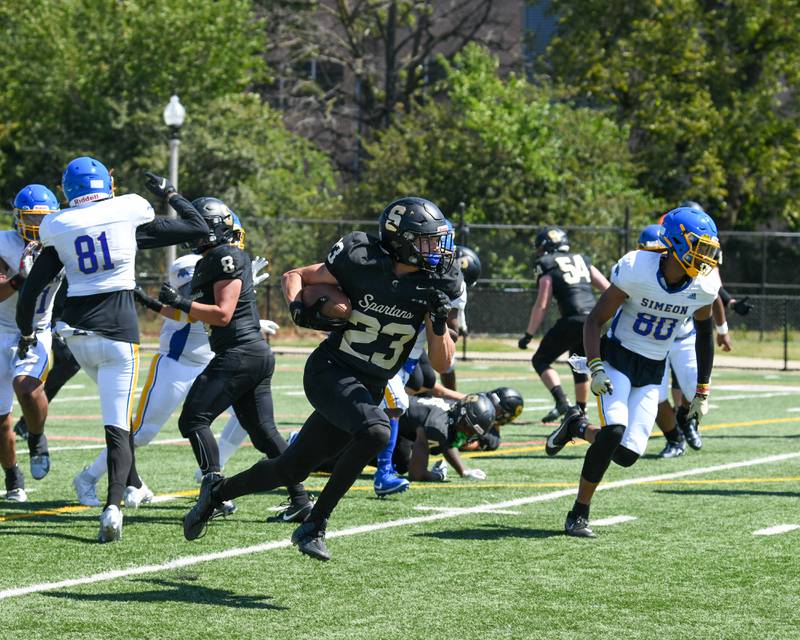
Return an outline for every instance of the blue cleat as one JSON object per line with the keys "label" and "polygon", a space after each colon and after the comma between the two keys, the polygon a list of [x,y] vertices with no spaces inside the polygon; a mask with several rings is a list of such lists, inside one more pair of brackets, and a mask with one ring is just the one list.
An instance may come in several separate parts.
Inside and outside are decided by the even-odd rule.
{"label": "blue cleat", "polygon": [[385,469],[378,469],[374,476],[374,491],[378,497],[384,497],[389,495],[401,493],[409,489],[410,483],[407,479],[399,476],[392,467]]}

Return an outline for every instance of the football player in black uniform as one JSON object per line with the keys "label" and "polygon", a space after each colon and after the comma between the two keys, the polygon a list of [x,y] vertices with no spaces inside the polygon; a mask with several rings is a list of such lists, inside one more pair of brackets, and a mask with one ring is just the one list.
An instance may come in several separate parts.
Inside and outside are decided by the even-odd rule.
{"label": "football player in black uniform", "polygon": [[[203,485],[219,482],[222,478],[218,446],[209,425],[231,405],[238,419],[249,435],[256,449],[275,459],[288,447],[275,425],[270,383],[276,363],[271,348],[262,338],[254,288],[250,256],[239,247],[240,231],[234,228],[233,213],[223,201],[203,196],[191,202],[208,224],[210,233],[196,244],[195,251],[204,256],[195,266],[191,287],[196,299],[188,299],[168,283],[162,283],[159,302],[209,325],[209,344],[215,356],[193,383],[188,393],[179,418],[179,428],[182,435],[189,439],[199,467],[204,475]],[[291,503],[281,517],[285,521],[303,521],[311,510],[311,504],[302,483],[288,482]],[[184,522],[185,537],[190,540],[198,537],[189,523]]]}
{"label": "football player in black uniform", "polygon": [[465,469],[458,452],[459,446],[471,438],[484,436],[493,425],[495,418],[495,407],[486,394],[470,394],[452,404],[442,399],[410,397],[408,408],[400,418],[399,437],[413,443],[410,449],[406,446],[397,447],[398,455],[395,460],[398,470],[408,470],[411,481],[443,481],[447,475],[446,462],[438,462],[431,471],[427,469],[431,445],[441,450],[445,461],[451,465],[461,477],[466,479],[483,480],[487,475],[480,469]]}
{"label": "football player in black uniform", "polygon": [[462,293],[463,279],[446,246],[449,234],[443,214],[435,204],[422,198],[404,197],[389,204],[379,216],[379,238],[360,232],[350,233],[334,244],[324,262],[297,268],[283,274],[282,287],[294,321],[301,326],[322,327],[317,304],[307,309],[302,302],[302,287],[314,284],[338,284],[351,301],[353,311],[345,327],[333,325],[329,336],[307,359],[304,376],[305,393],[314,410],[286,452],[276,459],[260,461],[249,470],[223,480],[213,476],[205,477],[197,504],[185,517],[186,531],[199,536],[215,507],[222,501],[302,481],[320,462],[341,452],[333,472],[306,521],[293,532],[292,539],[302,553],[323,561],[331,558],[324,541],[328,517],[366,465],[386,446],[390,435],[389,418],[380,406],[387,381],[399,370],[409,354],[420,326],[425,322],[430,362],[439,372],[448,369],[456,349],[446,327],[450,303]]}
{"label": "football player in black uniform", "polygon": [[[532,308],[526,333],[518,342],[519,349],[526,349],[542,322],[552,298],[556,299],[561,317],[544,336],[532,359],[532,365],[555,400],[555,407],[542,418],[542,422],[550,422],[567,412],[570,403],[560,384],[558,373],[552,367],[552,363],[565,351],[584,356],[582,331],[585,320],[595,303],[592,285],[602,292],[609,286],[608,280],[591,263],[588,257],[581,254],[571,253],[566,232],[556,226],[548,226],[538,233],[535,240],[535,248],[538,256],[535,267],[538,293]],[[584,411],[588,397],[588,378],[585,374],[573,373],[577,405]]]}

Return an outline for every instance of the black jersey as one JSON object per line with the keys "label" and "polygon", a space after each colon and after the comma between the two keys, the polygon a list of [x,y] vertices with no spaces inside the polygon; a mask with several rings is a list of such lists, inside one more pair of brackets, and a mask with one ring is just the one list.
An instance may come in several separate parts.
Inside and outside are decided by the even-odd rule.
{"label": "black jersey", "polygon": [[416,428],[423,427],[430,446],[444,449],[452,447],[455,440],[456,432],[450,429],[448,411],[451,405],[446,400],[439,398],[422,398],[411,396],[409,400],[409,407],[399,419],[399,435],[412,440],[416,438]]}
{"label": "black jersey", "polygon": [[352,303],[352,313],[345,328],[332,332],[324,344],[331,356],[352,370],[357,378],[366,384],[383,385],[400,369],[413,347],[417,333],[427,313],[426,294],[428,288],[434,287],[442,291],[453,301],[463,293],[464,283],[460,270],[455,263],[446,274],[434,274],[419,270],[399,277],[393,273],[393,260],[376,238],[363,232],[354,232],[335,242],[324,263]]}
{"label": "black jersey", "polygon": [[568,317],[588,314],[594,306],[596,301],[592,288],[590,268],[591,262],[589,258],[581,254],[562,252],[556,252],[542,255],[536,262],[534,271],[537,281],[544,275],[548,275],[552,278],[553,294],[556,300],[562,317]]}
{"label": "black jersey", "polygon": [[242,288],[231,320],[227,326],[209,326],[209,343],[212,350],[216,353],[226,349],[261,339],[259,319],[253,283],[250,256],[243,250],[233,245],[225,244],[213,248],[196,264],[191,284],[192,292],[199,295],[195,301],[205,304],[216,304],[214,294],[214,283],[221,281],[238,279],[242,281]]}

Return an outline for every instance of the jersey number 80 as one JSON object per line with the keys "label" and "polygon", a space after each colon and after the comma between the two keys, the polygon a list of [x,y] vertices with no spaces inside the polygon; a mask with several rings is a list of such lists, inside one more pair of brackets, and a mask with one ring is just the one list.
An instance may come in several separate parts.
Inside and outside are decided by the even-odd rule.
{"label": "jersey number 80", "polygon": [[652,335],[655,340],[665,340],[669,339],[678,323],[678,319],[662,317],[647,313],[639,312],[637,316],[632,328],[638,334],[644,336]]}

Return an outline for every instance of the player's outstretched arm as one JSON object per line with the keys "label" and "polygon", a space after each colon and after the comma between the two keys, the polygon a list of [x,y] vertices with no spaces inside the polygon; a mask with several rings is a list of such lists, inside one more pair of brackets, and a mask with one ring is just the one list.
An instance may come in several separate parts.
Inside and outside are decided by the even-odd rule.
{"label": "player's outstretched arm", "polygon": [[717,345],[727,352],[731,351],[732,345],[731,339],[728,327],[724,303],[719,296],[714,301],[712,305],[712,313],[717,332]]}
{"label": "player's outstretched arm", "polygon": [[23,285],[18,298],[16,312],[16,320],[18,328],[23,336],[27,336],[33,333],[33,321],[37,298],[47,285],[56,277],[63,267],[55,247],[49,246],[44,248],[35,261],[31,270]]}
{"label": "player's outstretched arm", "polygon": [[417,431],[417,436],[412,446],[411,458],[409,464],[409,479],[412,481],[433,481],[438,480],[427,469],[429,457],[429,449],[427,437],[423,428],[418,426]]}
{"label": "player's outstretched arm", "polygon": [[141,249],[155,248],[179,244],[183,242],[192,242],[204,237],[210,232],[204,219],[191,203],[177,192],[172,184],[163,177],[147,172],[145,184],[152,193],[166,200],[178,214],[179,219],[161,217],[138,227],[136,233],[137,246]]}
{"label": "player's outstretched arm", "polygon": [[203,304],[186,298],[167,283],[163,283],[159,296],[159,301],[165,305],[168,313],[170,307],[183,312],[190,316],[193,321],[201,321],[213,326],[227,326],[233,317],[238,302],[242,287],[242,280],[237,278],[229,280],[221,280],[214,283],[214,304]]}

